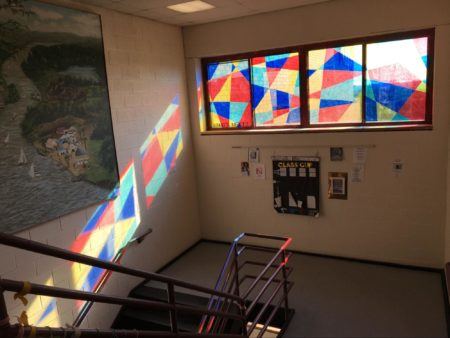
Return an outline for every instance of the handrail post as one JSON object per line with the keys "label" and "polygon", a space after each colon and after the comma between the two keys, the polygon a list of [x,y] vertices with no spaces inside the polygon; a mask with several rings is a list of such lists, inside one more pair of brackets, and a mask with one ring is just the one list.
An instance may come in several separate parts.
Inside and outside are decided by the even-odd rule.
{"label": "handrail post", "polygon": [[[176,309],[171,309],[170,312],[170,317],[171,331],[174,333],[178,333],[177,316],[177,314]],[[168,282],[167,285],[168,297],[168,301],[170,305],[175,306],[175,298],[174,285],[172,282]]]}
{"label": "handrail post", "polygon": [[285,318],[286,322],[288,320],[289,314],[288,291],[287,271],[286,270],[286,257],[285,250],[283,249],[281,257],[282,261],[281,263],[282,265],[283,285],[284,292]]}
{"label": "handrail post", "polygon": [[0,330],[9,328],[10,326],[10,320],[8,314],[5,300],[4,295],[4,289],[0,287]]}
{"label": "handrail post", "polygon": [[[234,262],[233,260],[235,271],[235,282],[236,286],[235,291],[236,296],[240,296],[240,292],[239,285],[240,287],[239,278],[239,272],[238,255],[239,257],[238,250],[238,245],[235,245],[234,248]],[[245,302],[242,298],[239,302],[240,311],[242,316],[246,317]],[[243,335],[247,336],[247,319],[244,319],[242,323],[242,331]]]}

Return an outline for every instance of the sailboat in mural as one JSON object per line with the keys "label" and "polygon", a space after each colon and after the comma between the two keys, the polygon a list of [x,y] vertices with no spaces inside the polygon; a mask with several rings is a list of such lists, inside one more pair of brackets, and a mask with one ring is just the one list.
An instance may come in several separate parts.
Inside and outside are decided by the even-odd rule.
{"label": "sailboat in mural", "polygon": [[24,151],[23,147],[21,147],[20,152],[18,163],[20,165],[27,164],[28,162],[27,158]]}
{"label": "sailboat in mural", "polygon": [[31,178],[33,178],[41,176],[41,175],[36,172],[34,163],[31,163],[30,170],[29,168],[29,173],[28,173]]}
{"label": "sailboat in mural", "polygon": [[29,170],[29,175],[31,178],[35,178],[36,175],[35,170],[34,163],[32,163]]}

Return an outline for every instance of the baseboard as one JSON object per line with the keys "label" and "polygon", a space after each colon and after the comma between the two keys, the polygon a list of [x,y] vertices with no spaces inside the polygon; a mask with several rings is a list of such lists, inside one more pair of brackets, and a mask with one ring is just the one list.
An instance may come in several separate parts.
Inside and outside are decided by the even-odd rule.
{"label": "baseboard", "polygon": [[[193,244],[184,250],[179,254],[161,267],[156,270],[155,273],[160,274],[167,268],[171,265],[173,264],[186,254],[191,251],[200,244],[204,240],[200,239]],[[133,288],[130,292],[130,293],[137,288],[141,287],[143,285],[148,281],[144,280],[143,281]]]}
{"label": "baseboard", "polygon": [[449,294],[448,285],[445,270],[443,269],[441,273],[442,288],[443,290],[444,302],[446,318],[447,330],[447,336],[450,337],[450,313]]}
{"label": "baseboard", "polygon": [[[404,269],[437,273],[442,274],[443,269],[424,266],[413,265],[400,263],[395,263],[382,261],[344,256],[335,255],[318,253],[305,251],[295,250],[289,250],[290,252],[301,255],[311,256],[332,259],[340,260],[359,263],[365,264],[376,265]],[[220,240],[202,239],[201,242],[205,242],[214,243],[218,244],[231,245],[231,242],[223,241]]]}

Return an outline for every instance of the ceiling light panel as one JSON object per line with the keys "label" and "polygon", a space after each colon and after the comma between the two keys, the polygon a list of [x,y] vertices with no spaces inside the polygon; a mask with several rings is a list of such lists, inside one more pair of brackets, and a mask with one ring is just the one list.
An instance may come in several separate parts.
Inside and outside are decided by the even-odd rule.
{"label": "ceiling light panel", "polygon": [[166,7],[168,8],[175,11],[183,13],[191,13],[208,10],[216,7],[212,5],[203,1],[197,0],[196,0],[169,6]]}

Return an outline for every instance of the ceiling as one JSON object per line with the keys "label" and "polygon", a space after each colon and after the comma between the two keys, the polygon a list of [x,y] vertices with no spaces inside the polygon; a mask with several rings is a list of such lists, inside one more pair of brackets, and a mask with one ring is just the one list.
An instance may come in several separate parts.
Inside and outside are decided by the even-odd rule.
{"label": "ceiling", "polygon": [[168,9],[167,6],[182,3],[190,0],[76,0],[76,2],[87,4],[110,9],[151,19],[161,22],[183,26],[199,24],[229,19],[290,8],[328,1],[331,0],[202,0],[208,3],[215,6],[215,8],[199,12],[186,14],[181,13]]}

